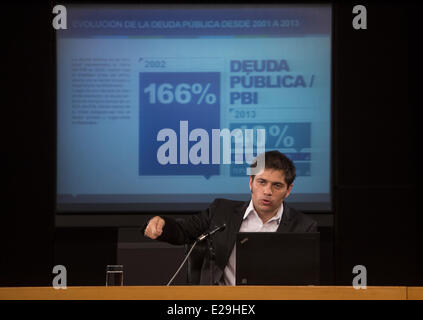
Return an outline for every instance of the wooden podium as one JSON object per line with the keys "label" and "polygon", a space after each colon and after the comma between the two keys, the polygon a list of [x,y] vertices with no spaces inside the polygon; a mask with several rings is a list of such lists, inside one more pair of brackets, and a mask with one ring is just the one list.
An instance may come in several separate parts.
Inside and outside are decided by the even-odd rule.
{"label": "wooden podium", "polygon": [[367,287],[367,289],[355,289],[350,286],[237,286],[230,287],[212,286],[134,286],[104,287],[68,287],[64,289],[55,289],[51,287],[7,287],[0,288],[0,300],[400,300],[423,299],[423,287]]}

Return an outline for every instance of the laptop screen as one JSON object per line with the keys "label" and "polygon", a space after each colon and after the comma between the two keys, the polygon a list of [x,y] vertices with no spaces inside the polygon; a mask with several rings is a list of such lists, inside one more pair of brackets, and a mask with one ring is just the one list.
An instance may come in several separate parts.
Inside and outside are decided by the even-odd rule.
{"label": "laptop screen", "polygon": [[314,233],[290,233],[268,232],[246,232],[237,234],[236,249],[236,285],[318,285],[320,278],[320,235],[318,232]]}

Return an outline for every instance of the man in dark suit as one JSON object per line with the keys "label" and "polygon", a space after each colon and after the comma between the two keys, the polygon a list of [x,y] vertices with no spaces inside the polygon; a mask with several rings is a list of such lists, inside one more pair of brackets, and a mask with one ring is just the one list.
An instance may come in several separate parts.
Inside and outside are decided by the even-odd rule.
{"label": "man in dark suit", "polygon": [[[212,236],[215,255],[213,264],[210,263],[210,256],[206,255],[201,269],[200,284],[210,284],[211,279],[217,280],[212,284],[235,285],[235,244],[237,232],[317,232],[317,222],[287,205],[284,201],[289,195],[292,189],[296,174],[294,165],[290,159],[278,151],[269,151],[264,153],[265,163],[264,170],[250,178],[249,184],[251,192],[251,200],[246,202],[223,199],[216,199],[206,210],[183,221],[177,221],[171,218],[157,216],[149,220],[144,232],[147,237],[177,245],[192,243],[201,235],[216,226],[226,224],[226,229]],[[257,167],[257,161],[250,166]]]}

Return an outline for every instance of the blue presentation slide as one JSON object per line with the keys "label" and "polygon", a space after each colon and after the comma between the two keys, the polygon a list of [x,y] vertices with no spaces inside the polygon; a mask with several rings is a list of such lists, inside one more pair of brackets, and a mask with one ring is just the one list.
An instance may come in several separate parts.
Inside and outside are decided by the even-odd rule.
{"label": "blue presentation slide", "polygon": [[[158,9],[139,6],[67,6],[67,30],[57,30],[57,210],[90,210],[94,208],[130,208],[138,210],[185,210],[187,202],[195,209],[200,209],[218,197],[241,200],[250,199],[247,170],[253,156],[264,150],[279,150],[293,160],[297,170],[293,191],[288,200],[295,208],[314,210],[330,210],[331,203],[331,6],[303,5],[266,7]],[[249,154],[247,146],[253,147]]]}

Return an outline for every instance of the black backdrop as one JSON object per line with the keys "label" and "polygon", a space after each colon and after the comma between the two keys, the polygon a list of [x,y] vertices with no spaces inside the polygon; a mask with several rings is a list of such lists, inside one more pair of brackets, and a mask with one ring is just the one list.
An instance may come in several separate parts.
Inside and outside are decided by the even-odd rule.
{"label": "black backdrop", "polygon": [[[421,55],[418,49],[422,28],[418,27],[421,8],[411,4],[383,2],[363,2],[335,3],[334,10],[333,140],[334,244],[334,284],[351,285],[353,266],[359,264],[366,265],[368,273],[368,285],[422,285],[422,237],[418,231],[422,228],[421,217],[417,215],[416,127],[417,111],[421,104],[417,98],[420,89],[418,79]],[[54,229],[55,188],[55,53],[52,24],[52,4],[36,5],[19,1],[19,5],[6,5],[2,10],[3,51],[7,55],[3,58],[2,123],[2,154],[6,191],[1,212],[0,286],[50,286],[53,277],[52,270],[57,258],[55,247],[59,242],[63,247],[79,244],[80,252],[73,252],[73,268],[88,278],[103,281],[103,274],[95,274],[93,264],[103,265],[116,262],[117,228],[76,228]],[[365,4],[368,16],[368,30],[354,30],[352,26],[352,7],[356,4]]]}

